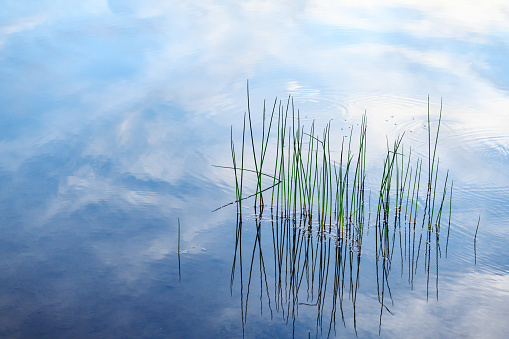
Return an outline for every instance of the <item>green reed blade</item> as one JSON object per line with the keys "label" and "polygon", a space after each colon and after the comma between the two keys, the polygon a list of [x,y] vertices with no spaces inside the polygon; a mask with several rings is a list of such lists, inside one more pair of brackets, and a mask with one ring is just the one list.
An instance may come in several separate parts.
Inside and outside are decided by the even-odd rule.
{"label": "green reed blade", "polygon": [[450,229],[451,221],[452,205],[452,201],[453,185],[454,181],[451,182],[451,183],[449,199],[449,210],[448,227],[446,245],[446,259],[447,257],[448,245]]}

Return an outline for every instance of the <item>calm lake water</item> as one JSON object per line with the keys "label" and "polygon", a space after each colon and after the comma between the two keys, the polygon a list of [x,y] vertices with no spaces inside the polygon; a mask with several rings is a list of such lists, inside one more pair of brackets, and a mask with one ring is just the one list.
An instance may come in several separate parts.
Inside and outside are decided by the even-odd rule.
{"label": "calm lake water", "polygon": [[[0,16],[0,334],[9,337],[53,337],[269,338],[346,337],[506,338],[509,334],[509,88],[509,5],[502,1],[475,2],[444,1],[363,1],[353,6],[335,1],[159,1],[141,4],[137,1],[101,0],[76,3],[49,1],[4,2]],[[290,94],[306,130],[314,123],[317,136],[330,120],[331,153],[337,162],[342,139],[352,129],[356,141],[364,112],[367,117],[366,185],[371,193],[369,222],[364,229],[362,248],[352,241],[319,234],[316,219],[311,231],[301,222],[272,217],[268,206],[260,219],[250,198],[242,204],[243,220],[240,231],[235,205],[211,211],[236,199],[234,171],[212,165],[231,166],[230,129],[239,155],[244,114],[247,109],[246,83],[248,78],[256,148],[260,142],[264,98],[270,114],[275,97],[285,102]],[[391,229],[392,260],[379,257],[375,207],[387,148],[403,132],[403,153],[423,160],[423,169],[428,167],[428,96],[431,128],[436,131],[442,100],[442,117],[437,152],[439,160],[437,202],[441,199],[446,175],[454,193],[447,190],[438,249],[434,232],[428,242],[419,222],[414,230],[404,223]],[[273,172],[276,138],[273,133],[268,149],[266,171]],[[256,191],[256,178],[245,172],[244,197]],[[419,206],[422,219],[426,183],[423,174]],[[246,138],[246,153],[251,157],[250,140]]]}

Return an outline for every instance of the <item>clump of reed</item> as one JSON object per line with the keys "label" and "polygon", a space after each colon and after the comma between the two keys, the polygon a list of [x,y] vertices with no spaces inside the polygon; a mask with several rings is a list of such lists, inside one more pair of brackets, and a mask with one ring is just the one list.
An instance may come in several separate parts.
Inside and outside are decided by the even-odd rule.
{"label": "clump of reed", "polygon": [[[387,142],[379,183],[371,189],[367,189],[367,112],[363,114],[359,129],[350,128],[349,135],[337,137],[332,131],[332,121],[327,122],[320,131],[315,120],[307,127],[302,124],[300,110],[296,110],[291,95],[285,100],[275,99],[269,115],[264,101],[261,125],[261,138],[257,139],[257,127],[251,111],[248,88],[248,106],[244,116],[240,147],[235,148],[232,126],[230,130],[232,166],[217,166],[234,170],[236,199],[228,205],[237,204],[237,231],[230,286],[232,290],[237,262],[239,266],[242,319],[243,328],[247,318],[252,279],[258,265],[260,285],[260,312],[268,307],[271,315],[281,310],[286,321],[295,320],[300,305],[317,308],[317,335],[322,333],[325,300],[329,275],[333,282],[333,299],[328,334],[335,333],[336,311],[340,313],[344,324],[343,306],[344,298],[349,298],[352,304],[354,328],[356,332],[356,297],[359,286],[361,250],[365,231],[370,229],[371,215],[374,214],[374,238],[376,258],[376,283],[380,314],[379,332],[381,328],[383,311],[391,313],[389,306],[394,305],[389,282],[395,247],[401,259],[401,275],[408,273],[408,282],[412,287],[420,257],[426,276],[428,299],[430,278],[435,270],[436,296],[438,300],[438,275],[439,259],[442,255],[440,236],[443,223],[447,228],[445,257],[447,253],[451,221],[453,184],[448,171],[441,175],[437,149],[442,116],[442,103],[438,118],[433,125],[428,98],[427,122],[427,157],[417,158],[411,148],[406,149],[403,144],[404,133],[396,137],[392,143]],[[243,281],[242,246],[242,201],[254,197],[256,234],[251,252],[248,279]],[[262,215],[269,202],[267,191],[270,195],[270,210],[274,257],[274,292],[270,293],[268,267],[262,253]],[[245,196],[245,174],[256,178],[254,193]],[[476,255],[476,241],[479,219],[474,238],[474,255]],[[448,221],[442,222],[442,216],[448,211]],[[268,301],[264,308],[261,296],[266,296]],[[301,294],[308,294],[304,303],[302,299]],[[243,288],[247,280],[247,294]],[[313,233],[318,236],[315,243]]]}
{"label": "clump of reed", "polygon": [[[256,129],[253,123],[248,86],[247,91],[248,108],[244,115],[240,154],[236,152],[232,126],[230,131],[232,167],[234,173],[236,191],[235,202],[240,220],[242,220],[242,201],[254,196],[255,211],[261,218],[265,205],[264,192],[270,190],[270,206],[271,216],[291,220],[296,224],[298,220],[304,220],[310,231],[315,224],[317,231],[323,234],[327,233],[339,239],[345,237],[354,241],[361,247],[364,229],[371,213],[371,201],[366,199],[367,113],[363,114],[358,135],[358,142],[353,142],[354,130],[352,125],[349,135],[338,138],[331,132],[331,121],[327,123],[321,133],[317,133],[314,120],[308,129],[301,122],[300,111],[296,110],[291,95],[285,101],[275,98],[269,118],[264,100],[260,144],[255,139]],[[375,210],[375,225],[378,231],[378,255],[389,261],[393,253],[396,230],[400,231],[400,241],[402,243],[401,224],[405,225],[405,231],[415,230],[420,209],[422,205],[420,190],[424,159],[412,160],[412,150],[405,154],[403,144],[404,132],[389,146],[388,141]],[[422,215],[422,231],[426,230],[425,244],[429,246],[432,232],[436,234],[437,255],[441,255],[439,237],[444,204],[447,193],[452,201],[452,183],[448,191],[448,171],[443,184],[443,191],[438,193],[439,161],[436,153],[441,122],[442,108],[441,104],[436,132],[433,139],[428,97],[428,132],[427,187]],[[250,173],[256,175],[256,188],[254,194],[243,196],[244,173]],[[247,161],[254,164],[254,169],[245,168]],[[449,228],[451,204],[449,202]],[[404,242],[410,241],[405,234]],[[272,158],[267,158],[267,154],[271,154]],[[269,185],[264,179],[270,179]],[[251,149],[250,156],[246,150]],[[421,232],[419,247],[422,240]]]}

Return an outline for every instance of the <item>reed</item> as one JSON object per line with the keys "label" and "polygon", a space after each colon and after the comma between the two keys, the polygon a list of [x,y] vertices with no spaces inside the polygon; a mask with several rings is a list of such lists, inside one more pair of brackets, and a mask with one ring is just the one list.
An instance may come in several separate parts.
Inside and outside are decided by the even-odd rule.
{"label": "reed", "polygon": [[[262,172],[260,170],[259,172],[257,159],[254,142],[252,123],[251,118],[250,102],[249,97],[249,83],[247,83],[247,105],[248,109],[247,110],[248,114],[249,128],[251,139],[251,143],[252,147],[255,170],[257,174],[257,190],[256,193],[258,193],[260,188],[261,183],[260,176],[259,177],[258,173]],[[265,102],[264,105],[264,111],[263,116],[265,117]],[[254,204],[256,208],[256,199],[257,195],[255,195],[255,202]],[[263,132],[262,134],[262,141],[263,139]],[[261,154],[263,154],[263,150],[262,149]],[[264,119],[263,120],[265,123],[265,119]]]}
{"label": "reed", "polygon": [[[232,166],[217,166],[232,169],[234,174],[237,213],[242,221],[242,201],[253,196],[255,209],[260,206],[259,219],[262,215],[264,203],[263,193],[271,189],[271,216],[292,222],[295,228],[304,222],[310,232],[315,224],[320,235],[329,234],[336,237],[336,244],[341,239],[351,239],[361,248],[365,226],[369,226],[371,218],[371,189],[369,200],[366,207],[367,149],[367,112],[363,114],[359,129],[350,128],[349,134],[337,140],[332,130],[332,121],[327,122],[320,132],[314,120],[308,128],[301,123],[300,110],[296,109],[293,98],[289,95],[285,102],[276,98],[269,109],[264,100],[261,124],[261,138],[255,137],[255,128],[248,85],[247,90],[247,109],[244,115],[240,152],[234,140],[233,126],[230,131],[230,142]],[[386,260],[389,268],[398,233],[402,264],[404,259],[409,261],[409,282],[419,259],[421,240],[425,241],[428,254],[434,237],[436,250],[440,252],[439,235],[448,192],[449,196],[449,225],[447,235],[447,244],[449,236],[452,201],[452,183],[449,187],[449,171],[443,180],[439,179],[440,163],[437,150],[442,116],[442,101],[436,129],[432,130],[430,104],[428,96],[427,123],[427,166],[423,164],[426,159],[415,157],[411,147],[407,153],[403,144],[404,132],[390,143],[388,139],[379,186],[375,191],[379,198],[374,203],[377,255]],[[422,217],[421,236],[417,235],[420,243],[414,268],[414,254],[409,252],[413,234],[415,244],[417,217]],[[255,175],[256,187],[254,193],[244,197],[243,190],[244,175]],[[245,168],[248,157],[245,152],[246,142],[250,142],[249,150],[254,168]],[[421,193],[421,177],[427,178],[427,186]],[[272,185],[263,187],[268,177]],[[426,265],[429,266],[429,255],[425,254]],[[267,154],[275,154],[274,158],[267,157]],[[408,252],[402,250],[409,244]]]}
{"label": "reed", "polygon": [[480,222],[480,217],[481,219],[480,214],[478,220],[477,224],[476,229],[474,236],[474,263],[476,266],[476,247],[477,235]]}
{"label": "reed", "polygon": [[181,269],[180,254],[181,250],[180,252],[180,220],[178,217],[178,253],[177,251],[178,256],[178,260],[179,278],[179,284],[181,281]]}
{"label": "reed", "polygon": [[[281,134],[281,101],[279,102],[278,111],[277,131],[276,148],[276,155],[275,160],[276,158],[274,169],[274,173],[273,177],[274,177],[273,185],[275,185],[278,166],[279,152],[280,148],[279,147],[281,140],[280,138]],[[274,194],[275,190],[272,190],[271,199],[271,211],[272,211],[274,204]]]}
{"label": "reed", "polygon": [[[296,109],[291,95],[286,101],[275,100],[270,113],[264,100],[261,125],[261,143],[254,142],[258,139],[250,106],[248,89],[248,107],[245,113],[240,156],[235,146],[232,126],[230,133],[231,142],[232,166],[217,166],[234,170],[238,222],[231,286],[233,281],[238,249],[240,271],[242,322],[247,320],[249,296],[256,291],[250,287],[257,270],[253,270],[253,266],[258,266],[260,277],[260,314],[262,310],[262,297],[267,298],[271,317],[273,304],[276,311],[282,310],[285,321],[294,320],[300,305],[317,307],[317,331],[323,327],[322,320],[326,303],[327,281],[334,281],[332,307],[329,334],[334,334],[337,304],[344,322],[343,306],[345,286],[349,291],[348,296],[354,307],[354,327],[356,331],[355,308],[356,293],[359,286],[360,253],[365,231],[369,236],[371,217],[371,189],[366,207],[367,149],[367,112],[363,115],[359,130],[352,127],[348,135],[337,138],[331,120],[320,130],[314,120],[308,128],[301,123],[300,111]],[[373,201],[377,289],[380,306],[380,331],[382,315],[393,303],[389,280],[396,244],[399,237],[402,276],[405,263],[408,267],[408,282],[412,289],[421,251],[421,243],[425,244],[424,253],[424,268],[426,275],[427,296],[434,268],[436,273],[436,294],[438,299],[438,264],[442,255],[439,236],[442,229],[442,217],[447,211],[447,199],[449,212],[446,249],[446,258],[451,223],[453,183],[448,170],[443,178],[437,148],[442,116],[442,101],[436,131],[433,127],[428,96],[427,127],[427,157],[418,158],[412,148],[406,149],[403,144],[404,133],[388,141],[383,160],[382,174],[374,191]],[[247,284],[247,294],[243,294],[241,231],[242,200],[255,196],[255,210],[260,205],[260,213],[255,215],[256,235],[252,249]],[[274,255],[274,287],[272,303],[262,251],[261,232],[262,212],[264,204],[262,192],[271,189],[271,218]],[[256,176],[256,187],[252,195],[243,196],[243,174]],[[249,140],[248,152],[252,152],[254,169],[245,168],[244,149],[246,133]],[[329,276],[330,257],[335,250],[333,276]],[[306,302],[299,301],[299,289],[308,295]],[[474,238],[474,253],[480,220],[479,216]],[[268,187],[263,186],[268,177],[273,184]],[[422,228],[417,227],[418,218],[422,218]],[[273,159],[266,154],[276,154]]]}
{"label": "reed", "polygon": [[245,135],[246,115],[244,112],[243,127],[242,139],[241,158],[240,179],[240,184],[238,185],[237,198],[236,200],[237,204],[237,211],[239,216],[239,220],[242,221],[242,196],[243,188],[244,166],[244,155]]}
{"label": "reed", "polygon": [[451,183],[449,199],[449,211],[448,226],[446,244],[446,257],[447,259],[448,247],[449,238],[451,221],[452,206],[452,202],[453,184],[455,182],[452,181]]}
{"label": "reed", "polygon": [[[235,202],[239,201],[240,198],[241,200],[240,191],[240,182],[237,173],[237,167],[235,154],[235,150],[233,138],[233,126],[231,126],[231,151],[233,166],[234,173],[235,177],[236,197]],[[237,210],[237,214],[239,214],[239,205],[238,203],[236,204]]]}

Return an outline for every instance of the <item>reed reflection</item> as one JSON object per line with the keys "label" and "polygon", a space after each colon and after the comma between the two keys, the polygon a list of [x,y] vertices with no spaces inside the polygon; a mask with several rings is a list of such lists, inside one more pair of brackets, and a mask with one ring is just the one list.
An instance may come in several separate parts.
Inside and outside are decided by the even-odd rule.
{"label": "reed reflection", "polygon": [[[294,331],[299,312],[304,306],[307,314],[311,308],[316,313],[315,336],[337,336],[337,322],[341,321],[345,328],[352,328],[357,334],[358,316],[357,297],[360,292],[368,295],[373,291],[361,289],[361,279],[376,279],[376,293],[380,307],[379,314],[379,334],[382,330],[383,316],[387,311],[390,315],[395,305],[390,276],[395,267],[398,268],[400,279],[406,275],[409,287],[414,289],[414,279],[418,272],[420,256],[426,282],[426,299],[432,290],[430,283],[434,277],[436,297],[438,301],[439,258],[441,258],[440,233],[436,228],[430,229],[418,225],[415,219],[405,219],[405,214],[395,211],[395,222],[390,225],[378,224],[370,226],[367,220],[365,227],[367,239],[374,238],[377,243],[374,260],[368,258],[361,273],[362,250],[352,224],[347,224],[342,237],[336,237],[333,232],[310,229],[307,219],[303,217],[298,220],[276,216],[269,219],[260,219],[258,213],[254,214],[254,220],[249,222],[237,220],[236,227],[236,237],[231,274],[230,287],[232,294],[236,280],[240,290],[241,322],[244,330],[254,295],[259,299],[259,309],[261,317],[264,313],[272,319],[279,313],[282,320],[291,325],[293,334],[297,335]],[[243,227],[252,227],[254,223],[256,233],[248,239],[242,239]],[[345,314],[351,314],[351,323],[348,323]],[[400,261],[400,265],[393,266],[395,260]],[[369,237],[370,228],[376,231]],[[372,285],[366,281],[366,287]]]}
{"label": "reed reflection", "polygon": [[[344,304],[345,297],[349,300],[354,314],[354,329],[356,329],[355,304],[357,292],[359,288],[361,252],[356,243],[347,237],[337,238],[327,232],[313,233],[309,231],[304,217],[297,223],[290,219],[276,217],[269,220],[255,219],[256,232],[249,258],[244,262],[242,258],[242,222],[237,221],[237,233],[231,277],[231,288],[233,289],[236,271],[240,285],[242,327],[246,325],[249,306],[249,300],[254,281],[259,280],[260,313],[262,316],[264,298],[272,320],[274,313],[280,313],[283,321],[291,324],[294,332],[295,322],[299,314],[299,307],[313,308],[316,313],[316,335],[336,334],[337,309],[345,327]],[[263,224],[270,224],[273,252],[265,258],[261,239]],[[273,271],[267,272],[266,259],[271,260]],[[249,263],[248,273],[242,268]],[[247,275],[247,284],[243,275]],[[257,279],[252,275],[258,275]]]}

